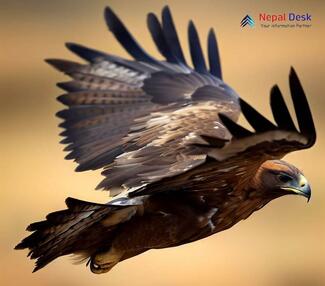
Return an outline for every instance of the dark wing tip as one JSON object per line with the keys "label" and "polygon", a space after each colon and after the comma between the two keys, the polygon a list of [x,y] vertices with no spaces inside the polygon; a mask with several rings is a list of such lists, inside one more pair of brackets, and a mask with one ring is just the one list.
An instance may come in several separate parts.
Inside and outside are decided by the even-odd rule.
{"label": "dark wing tip", "polygon": [[72,61],[59,59],[50,58],[48,59],[44,59],[45,62],[53,67],[59,71],[68,73],[76,70],[82,67],[82,65],[78,63]]}
{"label": "dark wing tip", "polygon": [[[307,143],[302,143],[298,146],[295,146],[296,150],[309,148],[314,145],[316,138],[316,132],[311,112],[305,93],[294,69],[291,66],[289,80],[290,89],[293,102],[300,131],[297,130],[291,117],[279,87],[276,85],[272,87],[270,95],[270,103],[273,115],[276,122],[277,126],[272,123],[242,99],[240,99],[240,104],[242,112],[246,119],[255,130],[255,134],[277,130],[285,130],[297,133],[303,136],[307,139]],[[224,125],[233,136],[235,138],[246,137],[254,134],[239,125],[223,114],[219,114],[220,119]]]}
{"label": "dark wing tip", "polygon": [[[229,142],[229,140],[227,139],[213,137],[204,135],[200,135],[201,138],[209,144],[208,147],[211,147],[220,148],[224,147],[227,142]],[[206,147],[206,145],[196,144],[197,146],[201,146]]]}
{"label": "dark wing tip", "polygon": [[162,10],[162,14],[167,14],[171,15],[171,14],[170,10],[169,5],[165,5]]}
{"label": "dark wing tip", "polygon": [[234,138],[242,138],[247,137],[253,135],[253,133],[241,126],[235,122],[226,115],[221,113],[219,113],[219,117],[222,122]]}
{"label": "dark wing tip", "polygon": [[32,273],[34,273],[39,270],[40,270],[41,267],[36,266],[33,270]]}
{"label": "dark wing tip", "polygon": [[189,20],[188,27],[189,25],[189,29],[195,29],[195,26],[193,20]]}
{"label": "dark wing tip", "polygon": [[271,97],[273,93],[274,92],[276,91],[276,92],[280,91],[279,86],[276,84],[272,86],[271,91]]}
{"label": "dark wing tip", "polygon": [[94,62],[96,59],[105,57],[107,55],[102,52],[92,49],[76,43],[68,42],[66,43],[65,44],[66,48],[83,59],[84,59],[89,62]]}
{"label": "dark wing tip", "polygon": [[104,17],[107,25],[110,30],[114,32],[114,28],[116,28],[120,29],[120,25],[121,26],[125,27],[124,26],[119,18],[115,13],[111,7],[107,6],[104,11]]}
{"label": "dark wing tip", "polygon": [[240,103],[241,109],[245,117],[249,123],[255,130],[257,132],[263,132],[277,129],[277,127],[271,122],[256,110],[244,100],[240,97]]}
{"label": "dark wing tip", "polygon": [[70,49],[68,50],[72,50],[76,47],[80,45],[79,44],[71,42],[66,42],[65,44],[66,48]]}
{"label": "dark wing tip", "polygon": [[58,82],[56,85],[56,86],[65,91],[70,92],[75,92],[83,90],[81,87],[78,87],[73,84],[73,82],[69,81],[67,82]]}
{"label": "dark wing tip", "polygon": [[270,94],[270,104],[274,119],[280,129],[288,130],[297,132],[296,128],[291,116],[278,85],[274,85],[271,89]]}
{"label": "dark wing tip", "polygon": [[75,199],[71,197],[67,197],[65,200],[65,203],[68,208],[71,208],[75,200]]}
{"label": "dark wing tip", "polygon": [[151,18],[156,19],[157,19],[157,17],[153,12],[149,12],[147,15],[147,23]]}
{"label": "dark wing tip", "polygon": [[180,64],[187,66],[186,62],[180,43],[175,26],[171,13],[169,6],[166,5],[162,10],[162,27],[163,33],[167,43],[168,44],[173,55],[177,60]]}
{"label": "dark wing tip", "polygon": [[293,66],[290,66],[290,71],[289,76],[296,76],[294,77],[298,78],[297,74]]}
{"label": "dark wing tip", "polygon": [[215,33],[214,28],[211,27],[209,30],[208,35],[210,36],[211,35],[215,37]]}
{"label": "dark wing tip", "polygon": [[112,9],[111,7],[107,6],[106,5],[104,12],[105,20],[108,20],[112,18],[110,17],[116,17],[116,15]]}
{"label": "dark wing tip", "polygon": [[289,76],[289,84],[292,98],[294,106],[299,127],[301,134],[306,136],[308,139],[308,143],[306,147],[311,147],[316,141],[316,130],[308,101],[302,86],[296,72],[291,66]]}
{"label": "dark wing tip", "polygon": [[14,248],[16,250],[20,250],[25,249],[25,248],[22,242],[18,243]]}
{"label": "dark wing tip", "polygon": [[202,73],[207,73],[207,70],[205,61],[198,33],[194,23],[191,19],[188,25],[188,39],[190,48],[190,52],[192,60],[193,65],[196,71]]}
{"label": "dark wing tip", "polygon": [[161,25],[157,17],[154,13],[149,13],[147,16],[147,24],[149,31],[156,46],[159,52],[165,57],[168,62],[177,63],[178,61],[173,54],[171,48],[166,40],[165,36],[162,29]]}
{"label": "dark wing tip", "polygon": [[45,59],[44,58],[44,62],[48,64],[56,69],[60,71],[62,71],[62,67],[61,69],[60,66],[61,60],[57,59],[49,58]]}
{"label": "dark wing tip", "polygon": [[222,79],[221,63],[220,58],[218,45],[216,36],[213,28],[210,28],[208,36],[208,54],[210,69],[211,74],[221,79]]}
{"label": "dark wing tip", "polygon": [[48,59],[44,59],[45,62],[54,68],[59,71],[64,72],[68,69],[70,69],[68,64],[66,64],[64,60],[49,58]]}
{"label": "dark wing tip", "polygon": [[139,44],[116,14],[113,11],[110,7],[106,7],[104,12],[105,20],[110,31],[112,32],[116,39],[122,46],[134,59],[156,65],[161,67],[161,63],[148,54]]}
{"label": "dark wing tip", "polygon": [[[75,172],[82,172],[87,170],[89,169],[82,164],[81,164],[79,165],[75,168]],[[67,159],[69,158],[64,158]]]}

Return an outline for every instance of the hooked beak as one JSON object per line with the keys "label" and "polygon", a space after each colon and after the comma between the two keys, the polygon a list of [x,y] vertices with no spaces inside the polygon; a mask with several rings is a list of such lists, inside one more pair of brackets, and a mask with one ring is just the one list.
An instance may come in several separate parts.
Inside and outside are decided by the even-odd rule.
{"label": "hooked beak", "polygon": [[293,182],[289,185],[281,188],[283,190],[291,192],[295,194],[303,196],[307,198],[307,201],[308,203],[311,197],[311,188],[306,178],[302,175],[300,175],[299,180],[298,182]]}

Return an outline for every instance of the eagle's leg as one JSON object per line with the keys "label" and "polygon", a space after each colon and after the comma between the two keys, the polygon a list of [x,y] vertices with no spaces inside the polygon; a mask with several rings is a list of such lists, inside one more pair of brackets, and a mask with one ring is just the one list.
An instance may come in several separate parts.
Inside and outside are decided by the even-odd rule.
{"label": "eagle's leg", "polygon": [[[217,213],[217,208],[206,207],[200,200],[172,194],[167,196],[156,196],[143,200],[142,211],[133,216],[128,220],[122,219],[123,223],[120,224],[115,231],[114,237],[106,247],[99,249],[91,256],[90,263],[91,270],[95,273],[104,273],[108,271],[119,262],[144,252],[150,249],[154,249],[165,248],[185,243],[190,238],[198,236],[204,228],[207,232],[212,233],[215,226],[214,226],[210,219]],[[101,223],[106,226],[110,226],[115,216],[110,216]],[[119,218],[124,218],[123,210],[121,210],[116,214]]]}
{"label": "eagle's leg", "polygon": [[211,208],[208,212],[204,214],[205,215],[200,217],[200,218],[202,221],[202,228],[206,226],[208,226],[211,232],[215,229],[215,226],[212,220],[210,219],[217,213],[218,209],[219,208]]}
{"label": "eagle's leg", "polygon": [[119,262],[122,256],[122,252],[121,252],[117,250],[113,247],[111,247],[108,251],[104,251],[96,254],[95,256],[90,259],[90,268],[93,273],[99,274],[108,272],[113,267]]}
{"label": "eagle's leg", "polygon": [[120,225],[115,237],[108,248],[100,249],[90,258],[90,265],[91,271],[97,274],[108,272],[109,270],[119,262],[126,259],[139,254],[153,248],[162,248],[167,247],[178,239],[179,233],[178,233],[181,226],[180,222],[176,216],[169,213],[161,212],[146,214],[142,216],[137,216],[125,223]]}

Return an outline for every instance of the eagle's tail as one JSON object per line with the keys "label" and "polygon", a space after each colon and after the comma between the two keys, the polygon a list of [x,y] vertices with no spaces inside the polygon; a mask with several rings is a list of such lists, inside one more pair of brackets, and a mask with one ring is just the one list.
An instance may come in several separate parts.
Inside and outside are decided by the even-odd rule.
{"label": "eagle's tail", "polygon": [[[47,215],[46,220],[30,224],[26,229],[33,233],[21,241],[14,249],[23,249],[28,248],[30,251],[28,255],[32,259],[37,259],[34,272],[40,269],[58,257],[69,254],[81,254],[84,258],[91,257],[102,247],[104,241],[105,246],[109,245],[115,232],[114,231],[118,224],[128,219],[134,214],[134,210],[132,206],[117,206],[87,202],[67,197],[66,201],[67,209],[51,213]],[[118,214],[123,213],[122,217]],[[130,214],[127,217],[126,213]]]}

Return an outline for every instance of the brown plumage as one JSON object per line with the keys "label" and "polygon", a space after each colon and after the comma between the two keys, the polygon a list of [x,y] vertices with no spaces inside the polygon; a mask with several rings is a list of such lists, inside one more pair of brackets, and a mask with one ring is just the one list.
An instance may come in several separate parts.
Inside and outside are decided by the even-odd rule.
{"label": "brown plumage", "polygon": [[[291,69],[289,77],[290,90],[299,126],[299,131],[295,126],[279,88],[275,85],[271,91],[271,106],[275,124],[264,117],[243,100],[223,81],[217,43],[213,29],[208,35],[208,54],[209,70],[205,61],[195,26],[190,22],[188,31],[191,56],[194,68],[189,67],[183,54],[169,9],[165,7],[162,12],[162,24],[154,14],[148,14],[148,28],[158,49],[167,61],[156,60],[144,51],[109,7],[105,10],[106,23],[116,38],[135,60],[131,61],[71,43],[66,45],[69,49],[90,63],[83,65],[69,61],[52,59],[46,61],[69,76],[74,80],[57,84],[67,92],[57,99],[68,107],[57,114],[64,120],[59,126],[64,127],[62,143],[66,144],[67,159],[74,159],[78,164],[77,171],[103,168],[104,180],[96,187],[106,189],[115,197],[106,204],[98,204],[70,198],[66,199],[67,209],[48,214],[45,221],[33,223],[26,230],[34,232],[17,245],[16,249],[29,248],[31,259],[37,259],[35,271],[43,267],[58,257],[69,254],[77,254],[88,260],[91,271],[95,273],[105,273],[119,262],[149,250],[175,246],[191,242],[229,228],[241,220],[245,219],[274,199],[289,194],[297,194],[310,198],[311,193],[309,184],[301,172],[290,164],[279,160],[288,153],[313,146],[316,139],[316,132],[307,100],[295,71]],[[249,131],[236,123],[241,111],[255,131]]]}

